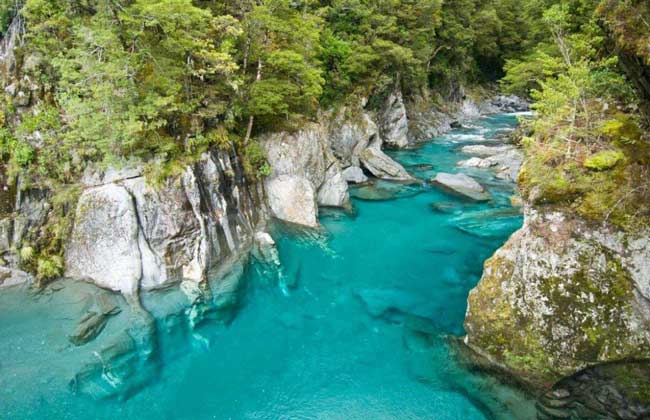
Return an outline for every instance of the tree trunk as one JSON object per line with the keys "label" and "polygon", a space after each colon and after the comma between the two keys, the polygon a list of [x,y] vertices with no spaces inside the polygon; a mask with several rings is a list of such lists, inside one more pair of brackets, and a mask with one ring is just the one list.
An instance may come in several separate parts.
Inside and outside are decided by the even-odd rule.
{"label": "tree trunk", "polygon": [[[244,141],[244,146],[246,146],[250,140],[251,137],[254,124],[254,117],[252,114],[249,118],[249,120],[246,135]],[[256,78],[256,82],[260,81],[262,77],[262,66],[263,68],[261,56],[259,59],[258,57],[258,62]]]}

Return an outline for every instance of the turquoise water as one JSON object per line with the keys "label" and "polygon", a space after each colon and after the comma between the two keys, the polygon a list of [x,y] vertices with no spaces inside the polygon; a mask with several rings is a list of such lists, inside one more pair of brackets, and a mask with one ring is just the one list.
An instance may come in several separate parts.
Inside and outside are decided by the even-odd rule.
{"label": "turquoise water", "polygon": [[[374,186],[353,189],[354,211],[324,210],[321,215],[322,231],[306,232],[277,223],[273,228],[283,266],[281,275],[255,262],[244,263],[239,293],[226,295],[204,321],[187,329],[182,315],[157,319],[157,340],[146,362],[121,375],[135,384],[117,398],[94,400],[79,388],[100,394],[114,375],[104,372],[102,389],[71,387],[70,380],[83,362],[99,357],[101,343],[120,334],[133,316],[125,311],[110,321],[96,341],[79,349],[66,341],[78,313],[84,309],[88,286],[72,283],[36,296],[18,288],[0,293],[0,419],[48,418],[153,419],[523,419],[533,417],[533,404],[516,391],[499,384],[494,378],[463,369],[454,358],[449,336],[461,336],[468,292],[479,281],[483,262],[522,224],[521,214],[510,206],[513,185],[495,180],[489,171],[468,170],[488,187],[494,199],[486,204],[471,204],[436,190],[425,182],[409,185],[379,182]],[[456,171],[455,163],[465,157],[456,152],[460,145],[492,141],[500,132],[513,128],[517,122],[515,115],[497,115],[476,122],[476,127],[452,132],[416,149],[391,154],[424,182],[438,171]],[[163,308],[180,307],[179,314],[189,314],[176,290],[143,298],[144,306],[154,315]]]}

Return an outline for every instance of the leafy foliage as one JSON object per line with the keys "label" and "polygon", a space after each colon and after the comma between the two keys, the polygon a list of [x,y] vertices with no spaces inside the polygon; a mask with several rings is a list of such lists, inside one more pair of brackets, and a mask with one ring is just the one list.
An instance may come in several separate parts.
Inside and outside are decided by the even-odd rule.
{"label": "leafy foliage", "polygon": [[[524,194],[533,202],[540,204],[568,206],[589,219],[599,222],[609,222],[625,228],[638,227],[639,223],[647,224],[650,219],[650,182],[647,175],[650,170],[650,148],[641,128],[637,99],[632,87],[619,65],[618,57],[612,56],[605,42],[606,37],[595,13],[598,1],[546,1],[548,7],[542,12],[540,21],[546,29],[546,37],[541,28],[534,30],[537,44],[532,51],[505,63],[506,76],[503,80],[504,87],[512,92],[529,95],[534,101],[533,108],[538,112],[534,119],[525,123],[530,134],[524,142],[529,157],[520,178]],[[539,1],[529,0],[527,6],[531,13],[538,13]]]}

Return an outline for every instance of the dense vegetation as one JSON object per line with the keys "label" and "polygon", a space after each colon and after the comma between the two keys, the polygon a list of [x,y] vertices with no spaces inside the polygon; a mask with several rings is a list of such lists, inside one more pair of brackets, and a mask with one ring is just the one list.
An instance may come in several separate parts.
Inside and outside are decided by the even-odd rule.
{"label": "dense vegetation", "polygon": [[[529,136],[523,139],[529,158],[520,179],[523,191],[532,202],[569,206],[582,215],[597,222],[607,221],[623,227],[638,227],[639,223],[647,224],[650,213],[650,148],[643,128],[643,94],[635,90],[619,59],[627,51],[639,63],[650,64],[649,33],[650,1],[598,1],[592,0],[548,1],[531,0],[524,3],[531,23],[529,39],[534,42],[524,56],[507,61],[504,87],[512,92],[531,96],[538,116],[526,126]],[[627,73],[636,82],[648,83],[640,75]]]}
{"label": "dense vegetation", "polygon": [[[527,125],[525,144],[531,157],[522,175],[523,190],[534,202],[569,204],[588,217],[625,224],[646,214],[650,195],[647,172],[650,156],[643,133],[639,109],[645,108],[613,50],[623,51],[643,66],[650,65],[648,46],[648,1],[634,0],[82,0],[0,0],[0,34],[5,36],[11,21],[19,18],[26,30],[16,51],[16,66],[1,71],[6,94],[0,98],[0,171],[10,184],[19,178],[22,186],[49,190],[54,208],[42,243],[24,245],[24,259],[45,278],[61,271],[61,244],[67,228],[67,211],[77,195],[79,177],[88,168],[139,162],[145,164],[151,179],[160,181],[180,171],[210,147],[228,148],[239,154],[251,179],[267,174],[269,169],[255,138],[263,131],[295,128],[316,117],[319,110],[370,98],[370,107],[396,88],[408,96],[454,98],[463,86],[491,83],[503,77],[503,89],[533,98],[539,117]],[[631,79],[643,89],[642,76]]]}
{"label": "dense vegetation", "polygon": [[[21,75],[27,75],[41,86],[33,111],[4,135],[3,150],[13,172],[21,171],[34,182],[72,183],[91,161],[113,166],[123,160],[138,159],[154,163],[162,177],[193,159],[209,146],[237,144],[241,154],[258,155],[249,141],[258,132],[280,126],[295,126],[305,119],[314,117],[320,106],[331,106],[357,96],[379,96],[398,85],[406,92],[478,81],[485,75],[498,76],[502,58],[520,43],[516,27],[517,5],[512,0],[445,2],[438,0],[366,0],[304,1],[274,0],[259,1],[123,0],[89,0],[74,2],[59,0],[26,0],[20,13],[27,23]],[[17,7],[14,1],[4,0],[3,27]],[[36,149],[32,135],[36,130],[42,136]],[[260,159],[254,159],[255,170],[264,168]],[[13,113],[9,103],[4,113]]]}

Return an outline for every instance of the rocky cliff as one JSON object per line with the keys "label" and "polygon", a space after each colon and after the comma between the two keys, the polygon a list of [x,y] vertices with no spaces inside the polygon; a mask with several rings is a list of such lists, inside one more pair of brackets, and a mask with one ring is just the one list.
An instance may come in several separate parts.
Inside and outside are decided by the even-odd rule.
{"label": "rocky cliff", "polygon": [[76,208],[73,231],[65,252],[66,276],[88,278],[99,286],[132,295],[141,289],[151,289],[186,280],[198,283],[206,280],[208,271],[229,256],[243,251],[251,244],[255,231],[260,228],[265,218],[261,186],[247,182],[236,155],[223,151],[206,152],[196,164],[185,169],[184,175],[168,179],[162,187],[156,189],[147,183],[140,169],[113,171],[85,176],[82,181],[85,187]]}
{"label": "rocky cliff", "polygon": [[590,223],[566,209],[540,206],[526,206],[524,226],[486,263],[483,276],[478,286],[470,295],[466,318],[467,344],[490,361],[536,387],[545,387],[586,367],[623,360],[650,359],[650,232],[640,231],[633,234],[602,224]]}

